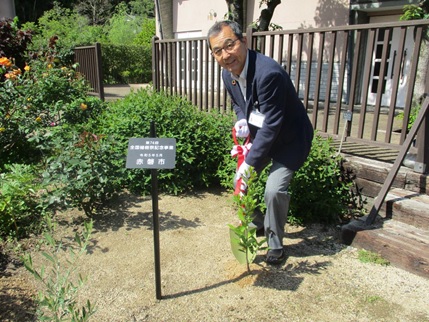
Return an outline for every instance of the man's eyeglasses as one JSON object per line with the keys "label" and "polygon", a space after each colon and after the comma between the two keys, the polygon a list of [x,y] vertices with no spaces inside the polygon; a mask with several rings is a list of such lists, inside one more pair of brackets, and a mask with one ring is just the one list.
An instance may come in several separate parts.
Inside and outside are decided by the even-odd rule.
{"label": "man's eyeglasses", "polygon": [[222,50],[224,50],[228,53],[229,53],[234,49],[236,42],[240,39],[236,38],[238,39],[227,41],[222,48],[218,48],[212,51],[212,55],[217,56],[215,57],[220,57],[222,54]]}

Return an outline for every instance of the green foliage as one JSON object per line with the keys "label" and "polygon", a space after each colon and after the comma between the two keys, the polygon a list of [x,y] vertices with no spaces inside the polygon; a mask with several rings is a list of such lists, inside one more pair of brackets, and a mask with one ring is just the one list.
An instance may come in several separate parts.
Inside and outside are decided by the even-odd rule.
{"label": "green foliage", "polygon": [[[411,108],[409,117],[407,125],[407,128],[409,131],[412,127],[415,121],[416,120],[421,108],[421,105],[416,103],[417,102],[413,102],[413,104]],[[404,118],[404,112],[400,112],[396,117],[401,120],[405,119]]]}
{"label": "green foliage", "polygon": [[75,206],[84,211],[86,215],[91,216],[95,210],[102,206],[121,189],[121,171],[124,166],[117,164],[117,159],[121,158],[123,154],[118,155],[114,142],[102,135],[96,135],[92,133],[84,131],[79,136],[76,132],[68,137],[60,137],[55,140],[55,146],[57,153],[47,160],[47,168],[43,175],[46,183],[56,188],[52,191],[51,199],[61,206]]}
{"label": "green foliage", "polygon": [[229,228],[235,233],[236,241],[240,247],[239,250],[245,254],[246,263],[248,272],[250,272],[250,265],[253,261],[257,252],[267,248],[262,246],[266,242],[265,238],[258,241],[256,234],[256,227],[253,228],[248,226],[252,223],[254,210],[259,206],[256,196],[256,192],[254,188],[257,178],[257,174],[251,166],[249,171],[242,179],[247,186],[247,190],[245,194],[241,195],[241,194],[234,196],[234,201],[238,209],[237,214],[240,224],[236,226],[229,224]]}
{"label": "green foliage", "polygon": [[[46,207],[69,206],[79,206],[88,214],[105,201],[118,189],[115,168],[111,166],[110,158],[116,156],[108,151],[112,145],[107,138],[91,134],[86,131],[90,120],[98,117],[102,110],[106,109],[106,104],[97,98],[87,96],[89,86],[83,77],[75,71],[75,66],[64,65],[64,57],[58,55],[56,48],[56,40],[52,39],[46,51],[40,53],[35,59],[29,60],[23,71],[13,65],[12,61],[4,57],[0,59],[0,71],[5,80],[0,86],[0,171],[6,173],[2,176],[13,178],[9,164],[20,163],[37,165],[38,171],[44,171],[44,187],[50,187],[46,192]],[[15,225],[14,234],[19,237],[38,224],[46,209],[41,207],[34,195],[38,191],[34,181],[27,184],[13,185],[14,191],[9,183],[7,193],[1,192],[4,198],[1,232],[6,235],[11,233],[10,223]],[[27,225],[28,230],[20,231],[19,219],[28,217],[34,219],[34,225]],[[14,194],[20,197],[12,204]],[[20,198],[21,194],[29,198]],[[33,174],[35,178],[42,175]],[[25,180],[26,176],[18,179]]]}
{"label": "green foliage", "polygon": [[113,1],[105,0],[93,0],[87,1],[77,0],[75,6],[74,4],[74,9],[80,14],[88,18],[91,25],[101,25],[105,23],[109,18],[111,14],[114,7]]}
{"label": "green foliage", "polygon": [[390,262],[382,257],[382,256],[376,253],[362,249],[361,248],[358,252],[358,258],[361,262],[366,263],[372,263],[384,266],[386,266],[390,265]]}
{"label": "green foliage", "polygon": [[27,23],[23,25],[22,29],[29,29],[34,31],[33,44],[31,48],[36,51],[44,47],[48,39],[55,36],[58,38],[58,48],[62,48],[69,49],[81,45],[87,45],[104,39],[104,33],[101,26],[91,26],[87,17],[78,14],[76,11],[61,7],[57,2],[52,9],[44,12],[43,16],[39,18],[37,23]]}
{"label": "green foliage", "polygon": [[64,321],[88,321],[91,316],[95,313],[95,309],[88,299],[85,305],[80,308],[77,301],[79,289],[83,286],[86,280],[82,275],[77,273],[78,261],[82,255],[86,253],[92,230],[93,222],[84,222],[83,233],[75,232],[74,243],[66,247],[61,240],[56,240],[53,235],[55,225],[49,220],[47,220],[47,225],[50,230],[44,233],[44,240],[47,246],[48,250],[42,252],[45,262],[39,270],[33,263],[33,259],[30,253],[26,253],[22,258],[25,267],[32,275],[41,286],[42,290],[39,290],[37,298],[38,308],[37,312],[38,320],[43,321],[53,321],[57,322]]}
{"label": "green foliage", "polygon": [[[219,179],[221,186],[231,191],[231,194],[234,190],[233,183],[233,179],[235,175],[235,171],[237,166],[237,160],[231,157],[230,153],[226,153],[228,154],[224,154],[222,163],[218,168],[216,174]],[[264,212],[266,207],[264,201],[264,197],[265,185],[268,175],[269,169],[271,164],[269,164],[259,175],[257,180],[253,182],[252,189],[254,192],[254,197],[262,212]],[[230,147],[232,147],[232,136],[229,134]],[[240,141],[239,144],[244,144]],[[238,138],[239,141],[241,140]],[[231,133],[231,131],[228,132]]]}
{"label": "green foliage", "polygon": [[137,13],[141,11],[150,13],[150,5],[144,1],[134,1],[130,10],[125,3],[121,3],[117,8],[115,13],[105,25],[91,25],[87,17],[80,14],[76,11],[62,7],[57,3],[52,10],[46,11],[37,23],[26,23],[23,28],[31,30],[34,34],[30,49],[35,52],[46,51],[50,49],[47,45],[49,39],[56,39],[56,56],[67,54],[72,60],[73,56],[72,48],[97,42],[102,43],[102,59],[104,80],[105,84],[148,83],[152,80],[152,58],[151,39],[155,34],[155,19],[147,18]]}
{"label": "green foliage", "polygon": [[[419,1],[418,5],[413,4],[411,5],[405,5],[403,8],[403,13],[400,17],[400,20],[403,21],[412,20],[429,19],[429,2],[428,0]],[[423,40],[428,41],[429,39],[429,35],[427,25],[424,29]]]}
{"label": "green foliage", "polygon": [[289,213],[289,221],[300,224],[317,222],[322,223],[329,223],[338,222],[348,211],[348,206],[352,197],[350,190],[352,184],[344,179],[341,167],[341,156],[335,154],[334,150],[330,144],[330,139],[325,139],[316,134],[314,137],[310,154],[303,166],[295,173],[290,185],[289,190],[291,197]]}
{"label": "green foliage", "polygon": [[423,6],[419,5],[405,5],[403,8],[403,13],[400,17],[400,20],[403,21],[410,20],[429,19],[429,13]]}
{"label": "green foliage", "polygon": [[133,14],[141,16],[145,18],[154,19],[155,17],[155,2],[152,0],[136,0],[128,2],[130,3],[131,10]]}
{"label": "green foliage", "polygon": [[155,19],[145,19],[143,22],[142,26],[142,30],[136,37],[133,42],[134,44],[143,46],[146,48],[151,50],[152,46],[152,39],[156,34],[156,23]]}
{"label": "green foliage", "polygon": [[102,65],[104,81],[107,84],[117,84],[140,83],[149,83],[152,79],[152,52],[150,47],[131,45],[120,45],[102,44]]}
{"label": "green foliage", "polygon": [[410,114],[409,121],[407,127],[409,131],[411,129],[413,125],[416,120],[421,108],[421,105],[413,105],[411,109]]}
{"label": "green foliage", "polygon": [[[165,192],[175,194],[195,188],[205,187],[219,184],[219,180],[216,174],[216,169],[222,166],[224,155],[229,153],[229,138],[232,121],[232,115],[223,115],[216,112],[210,113],[202,113],[186,99],[157,92],[154,92],[150,89],[143,89],[129,95],[122,100],[114,101],[100,118],[97,132],[111,136],[117,143],[110,151],[124,156],[113,161],[118,167],[125,167],[125,158],[129,138],[136,137],[150,137],[150,122],[154,120],[157,130],[157,137],[167,137],[176,139],[176,168],[169,170],[159,171],[158,177],[160,189]],[[129,169],[126,173],[125,182],[129,189],[150,192],[150,170],[144,169]]]}
{"label": "green foliage", "polygon": [[130,11],[125,3],[121,3],[116,7],[116,11],[110,19],[105,29],[107,35],[107,39],[110,44],[119,45],[129,45],[133,43],[135,37],[142,31],[143,17],[131,14],[127,11]]}
{"label": "green foliage", "polygon": [[38,179],[32,166],[28,165],[14,164],[6,167],[7,172],[0,174],[0,237],[3,238],[11,237],[13,239],[18,239],[27,236],[32,232],[40,231],[41,227],[41,218],[43,218],[47,211],[44,206],[43,195],[46,191],[44,186]]}
{"label": "green foliage", "polygon": [[[85,102],[86,94],[89,88],[87,81],[73,68],[76,66],[67,66],[62,64],[61,58],[54,54],[55,42],[53,42],[49,51],[28,63],[23,72],[9,61],[10,66],[5,68],[6,64],[0,67],[0,72],[6,79],[0,86],[0,171],[3,164],[37,162],[49,147],[49,142],[56,127],[66,121],[80,122],[93,115],[90,109],[83,111],[80,103]],[[80,117],[76,117],[76,113],[82,113]],[[8,63],[6,59],[2,62]]]}

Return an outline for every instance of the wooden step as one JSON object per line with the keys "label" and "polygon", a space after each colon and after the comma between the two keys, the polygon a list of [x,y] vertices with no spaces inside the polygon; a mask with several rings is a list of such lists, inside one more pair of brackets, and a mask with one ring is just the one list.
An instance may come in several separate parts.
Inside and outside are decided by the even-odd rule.
{"label": "wooden step", "polygon": [[392,265],[426,278],[429,278],[429,231],[415,227],[402,222],[390,219],[382,219],[378,218],[377,223],[369,227],[364,224],[366,218],[364,217],[347,224],[342,227],[341,236],[343,243],[354,247],[368,250],[377,253],[389,261]]}
{"label": "wooden step", "polygon": [[389,191],[380,210],[380,215],[384,217],[393,219],[416,227],[424,230],[429,231],[429,196],[426,194],[421,194],[402,189],[395,188]]}

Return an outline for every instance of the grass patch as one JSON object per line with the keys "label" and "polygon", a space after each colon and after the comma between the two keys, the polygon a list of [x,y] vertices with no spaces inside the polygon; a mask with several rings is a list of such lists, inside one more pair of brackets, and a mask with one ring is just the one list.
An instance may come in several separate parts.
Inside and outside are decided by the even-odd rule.
{"label": "grass patch", "polygon": [[373,252],[362,249],[358,251],[358,258],[361,262],[366,263],[372,263],[380,265],[386,266],[390,265],[390,262],[382,257],[378,254]]}
{"label": "grass patch", "polygon": [[383,299],[379,296],[373,295],[375,296],[369,296],[365,299],[367,303],[374,303]]}

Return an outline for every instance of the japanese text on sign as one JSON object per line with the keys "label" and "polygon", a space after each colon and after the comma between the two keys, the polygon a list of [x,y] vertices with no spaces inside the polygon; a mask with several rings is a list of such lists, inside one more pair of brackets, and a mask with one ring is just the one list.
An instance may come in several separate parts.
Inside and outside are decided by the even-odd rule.
{"label": "japanese text on sign", "polygon": [[129,142],[127,160],[127,168],[174,168],[175,162],[175,156],[176,144],[175,139],[167,138],[131,138]]}

